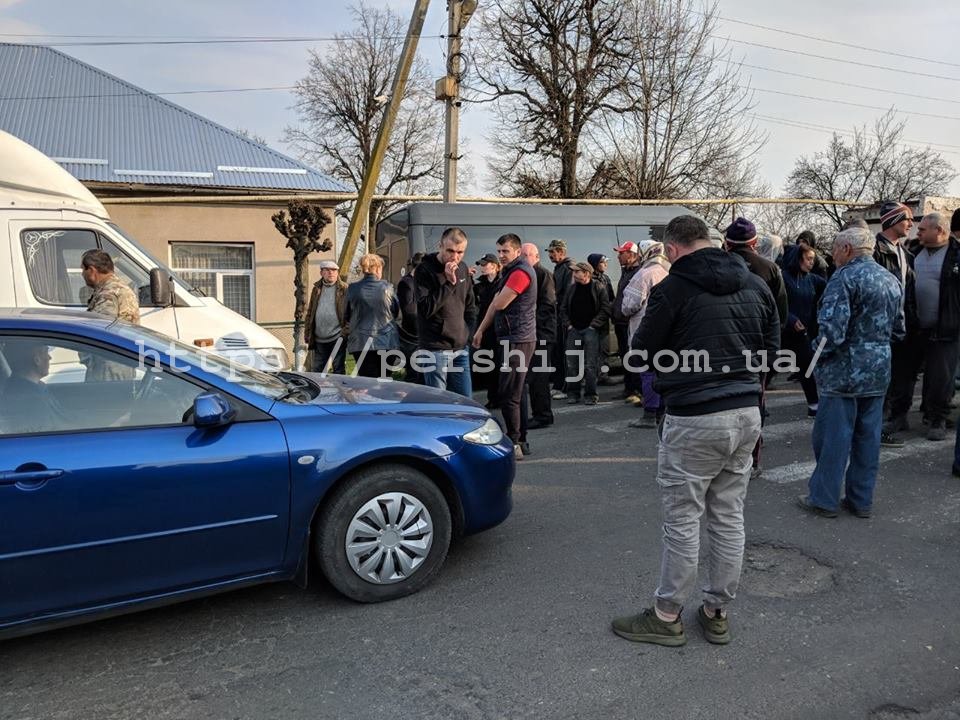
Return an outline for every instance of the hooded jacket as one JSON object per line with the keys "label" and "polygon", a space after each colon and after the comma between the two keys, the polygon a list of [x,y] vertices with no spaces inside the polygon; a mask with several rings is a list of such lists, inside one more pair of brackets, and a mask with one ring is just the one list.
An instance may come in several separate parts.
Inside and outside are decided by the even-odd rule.
{"label": "hooded jacket", "polygon": [[[766,363],[772,366],[780,339],[780,322],[777,305],[765,282],[751,272],[738,255],[714,248],[704,248],[682,257],[672,264],[669,275],[652,289],[644,318],[632,341],[632,348],[642,354],[630,359],[635,368],[646,365],[656,371],[655,389],[663,396],[667,413],[677,415],[698,415],[758,405],[761,390],[757,352],[767,351]],[[673,354],[656,358],[663,350]]]}
{"label": "hooded jacket", "polygon": [[781,271],[777,265],[758,254],[754,249],[742,244],[730,244],[728,251],[742,258],[747,265],[750,271],[762,279],[770,290],[777,304],[781,327],[786,325],[788,314],[788,302]]}

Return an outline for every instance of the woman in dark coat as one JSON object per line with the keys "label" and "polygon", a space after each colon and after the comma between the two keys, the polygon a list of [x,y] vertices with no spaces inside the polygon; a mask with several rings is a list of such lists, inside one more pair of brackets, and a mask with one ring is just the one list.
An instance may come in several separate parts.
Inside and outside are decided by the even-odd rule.
{"label": "woman in dark coat", "polygon": [[782,348],[794,352],[797,366],[800,370],[800,382],[806,398],[809,416],[815,416],[818,405],[818,393],[812,373],[808,371],[813,355],[812,341],[817,335],[817,308],[826,284],[823,278],[812,272],[816,258],[816,251],[808,245],[802,243],[786,248],[783,263],[783,276],[788,298],[788,317],[782,336]]}
{"label": "woman in dark coat", "polygon": [[347,350],[352,354],[357,363],[356,374],[363,377],[379,377],[386,371],[381,360],[385,352],[399,348],[399,334],[397,320],[400,315],[400,308],[394,287],[390,282],[382,280],[383,260],[376,254],[367,254],[360,259],[360,267],[364,275],[363,279],[353,283],[347,288],[346,307],[344,321],[349,329]]}

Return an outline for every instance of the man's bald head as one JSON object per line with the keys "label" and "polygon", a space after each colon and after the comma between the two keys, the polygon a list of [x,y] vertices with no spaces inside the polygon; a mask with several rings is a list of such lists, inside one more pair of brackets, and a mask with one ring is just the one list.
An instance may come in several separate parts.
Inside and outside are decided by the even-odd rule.
{"label": "man's bald head", "polygon": [[524,243],[521,247],[521,253],[528,264],[532,266],[537,264],[539,261],[539,250],[535,244],[531,243]]}

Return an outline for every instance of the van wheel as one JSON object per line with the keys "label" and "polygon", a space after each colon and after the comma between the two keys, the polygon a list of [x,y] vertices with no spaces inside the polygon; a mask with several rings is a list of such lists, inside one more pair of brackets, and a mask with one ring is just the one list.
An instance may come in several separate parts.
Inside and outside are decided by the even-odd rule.
{"label": "van wheel", "polygon": [[432,580],[444,562],[451,540],[451,518],[449,508],[440,489],[423,473],[402,465],[380,465],[360,471],[337,488],[320,513],[315,539],[315,552],[322,570],[330,583],[345,596],[360,602],[376,602],[398,598],[416,592]]}

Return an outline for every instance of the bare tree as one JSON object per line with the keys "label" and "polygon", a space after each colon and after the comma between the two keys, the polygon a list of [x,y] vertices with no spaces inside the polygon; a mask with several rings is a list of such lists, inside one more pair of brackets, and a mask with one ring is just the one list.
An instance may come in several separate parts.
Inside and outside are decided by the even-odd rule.
{"label": "bare tree", "polygon": [[687,0],[632,0],[627,21],[637,61],[631,88],[636,100],[634,112],[603,116],[603,123],[593,133],[608,172],[604,185],[606,195],[636,198],[691,197],[737,197],[756,193],[757,171],[753,158],[767,140],[746,117],[754,99],[727,47],[715,41],[717,5],[702,9]]}
{"label": "bare tree", "polygon": [[318,206],[304,201],[294,200],[288,203],[288,213],[281,210],[271,217],[278,232],[287,239],[286,247],[293,251],[295,272],[294,348],[295,368],[301,368],[303,351],[303,329],[307,303],[306,292],[308,281],[309,257],[313,252],[325,252],[331,248],[330,240],[319,240],[324,228],[331,222],[331,218]]}
{"label": "bare tree", "polygon": [[[298,125],[286,129],[283,138],[304,160],[357,189],[370,162],[402,47],[406,29],[399,16],[388,8],[375,8],[361,2],[352,9],[355,25],[349,33],[340,35],[321,52],[311,50],[307,75],[296,84]],[[418,57],[408,78],[400,111],[395,121],[376,190],[378,194],[427,192],[437,187],[442,171],[442,143],[439,105],[435,103],[426,64]],[[376,224],[391,208],[375,202],[371,207],[371,223]]]}
{"label": "bare tree", "polygon": [[918,196],[943,194],[956,174],[954,168],[937,152],[928,147],[923,149],[905,147],[902,139],[906,121],[896,121],[896,112],[892,109],[874,122],[873,127],[862,126],[854,128],[852,138],[845,138],[834,132],[825,151],[799,158],[787,180],[787,193],[795,197],[822,200],[849,201],[851,205],[830,205],[823,203],[812,203],[818,213],[838,229],[844,226],[843,214],[849,207],[887,199],[904,200]]}
{"label": "bare tree", "polygon": [[264,146],[268,145],[266,138],[244,128],[238,127],[234,131],[242,137],[251,141],[258,145]]}
{"label": "bare tree", "polygon": [[574,198],[591,196],[597,169],[581,167],[584,133],[604,113],[623,113],[636,109],[637,102],[628,91],[636,61],[631,50],[624,2],[618,0],[492,0],[480,18],[480,41],[471,44],[476,76],[473,100],[496,101],[497,127],[490,140],[501,154],[490,163],[499,188],[516,194]]}

